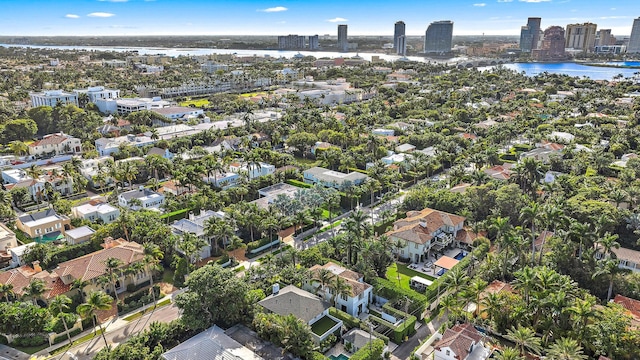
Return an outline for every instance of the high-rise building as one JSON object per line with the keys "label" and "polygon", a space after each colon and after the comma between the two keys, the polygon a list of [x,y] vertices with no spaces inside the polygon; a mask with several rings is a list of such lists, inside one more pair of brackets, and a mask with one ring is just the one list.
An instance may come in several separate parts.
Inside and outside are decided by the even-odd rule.
{"label": "high-rise building", "polygon": [[544,31],[544,35],[539,49],[533,49],[532,54],[533,58],[540,60],[560,60],[565,58],[565,30],[559,26],[551,26]]}
{"label": "high-rise building", "polygon": [[615,41],[615,39],[612,35],[611,33],[611,29],[602,29],[597,32],[597,38],[596,45],[599,46],[605,46],[614,45]]}
{"label": "high-rise building", "polygon": [[340,24],[342,25],[338,25],[338,43],[337,43],[339,51],[347,51],[348,49],[347,24]]}
{"label": "high-rise building", "polygon": [[528,53],[535,49],[537,49],[540,37],[541,27],[541,18],[537,17],[529,17],[526,26],[521,26],[520,45],[520,51]]}
{"label": "high-rise building", "polygon": [[585,23],[583,24],[571,24],[567,25],[565,35],[566,39],[565,46],[567,48],[582,50],[584,52],[591,52],[595,46],[595,44],[597,25],[592,23]]}
{"label": "high-rise building", "polygon": [[451,52],[452,44],[453,21],[437,21],[430,24],[426,31],[424,45],[424,52],[427,53],[446,54]]}
{"label": "high-rise building", "polygon": [[314,36],[309,36],[308,39],[309,49],[312,50],[318,50],[319,48],[319,36],[317,35],[312,35]]}
{"label": "high-rise building", "polygon": [[[406,26],[404,22],[403,21],[399,21],[395,23],[394,30],[394,49],[398,55],[403,55],[406,50],[406,45],[404,49],[400,47],[398,43],[401,36],[406,36],[405,32]],[[406,38],[405,40],[405,46],[406,44]],[[402,52],[400,51],[403,50]]]}
{"label": "high-rise building", "polygon": [[287,36],[278,36],[278,48],[282,50],[297,50],[304,49],[305,45],[305,37],[297,35],[289,35]]}
{"label": "high-rise building", "polygon": [[399,55],[405,56],[406,54],[406,36],[404,35],[402,35],[398,37],[397,42],[397,48],[396,53]]}
{"label": "high-rise building", "polygon": [[627,48],[627,53],[640,53],[640,17],[635,19],[634,20],[631,33],[631,34]]}

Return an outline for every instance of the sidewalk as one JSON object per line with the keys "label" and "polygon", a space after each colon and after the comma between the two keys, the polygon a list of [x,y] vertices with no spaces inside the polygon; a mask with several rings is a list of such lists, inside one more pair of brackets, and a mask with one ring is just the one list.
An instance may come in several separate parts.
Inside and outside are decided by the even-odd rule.
{"label": "sidewalk", "polygon": [[[174,297],[188,290],[185,288],[164,296],[163,298],[157,299],[155,304],[153,303],[146,305],[131,312],[124,314],[112,319],[107,322],[102,324],[102,327],[105,335],[120,329],[126,326],[135,320],[128,321],[123,319],[125,318],[142,312],[167,299],[173,300]],[[63,347],[68,346],[68,340],[55,344],[36,353],[33,355],[42,356],[48,356],[51,352]],[[100,327],[99,325],[94,328],[88,328],[79,334],[71,338],[72,342],[77,340],[85,336],[99,331]],[[84,343],[96,338],[94,337],[83,342]],[[78,344],[74,344],[75,347],[83,343]]]}

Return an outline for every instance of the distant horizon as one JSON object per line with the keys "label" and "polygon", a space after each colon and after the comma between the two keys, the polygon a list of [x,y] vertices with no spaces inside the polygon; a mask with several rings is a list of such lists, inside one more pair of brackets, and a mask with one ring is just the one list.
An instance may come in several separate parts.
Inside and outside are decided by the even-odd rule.
{"label": "distant horizon", "polygon": [[629,36],[634,18],[640,17],[640,2],[633,0],[611,0],[607,2],[591,2],[572,0],[451,0],[444,2],[424,0],[407,0],[401,3],[373,0],[366,3],[326,0],[322,3],[306,1],[220,0],[214,2],[205,0],[88,0],[80,2],[76,0],[61,0],[54,2],[43,0],[23,0],[3,2],[3,10],[0,14],[0,36],[196,36],[272,36],[293,34],[308,35],[337,34],[337,24],[348,24],[350,36],[386,36],[393,33],[394,22],[401,20],[405,22],[407,36],[423,36],[428,25],[433,21],[450,20],[454,22],[453,36],[518,36],[521,26],[525,25],[528,17],[542,17],[542,29],[555,25],[564,27],[568,24],[590,22],[597,24],[599,29],[611,29],[614,36]]}

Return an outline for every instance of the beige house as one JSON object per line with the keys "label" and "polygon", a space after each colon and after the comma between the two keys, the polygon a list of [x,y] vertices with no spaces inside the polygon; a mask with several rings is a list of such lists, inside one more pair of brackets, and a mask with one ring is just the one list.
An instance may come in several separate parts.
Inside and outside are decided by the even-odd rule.
{"label": "beige house", "polygon": [[17,247],[17,241],[15,233],[8,228],[4,223],[0,223],[0,267],[4,267],[11,259],[11,255],[8,250],[11,248]]}
{"label": "beige house", "polygon": [[65,285],[69,285],[75,280],[81,280],[90,282],[85,291],[89,292],[92,290],[102,290],[110,294],[113,292],[110,284],[101,285],[98,280],[99,277],[107,273],[106,260],[110,258],[115,258],[120,260],[121,264],[116,271],[118,278],[115,285],[117,294],[126,291],[127,285],[131,284],[138,285],[150,280],[151,272],[145,267],[141,265],[139,273],[131,275],[125,274],[124,270],[131,265],[137,263],[143,263],[145,255],[143,246],[135,242],[128,242],[122,239],[114,240],[111,238],[105,238],[104,249],[59,264],[53,273],[57,274]]}
{"label": "beige house", "polygon": [[28,146],[30,155],[40,155],[54,152],[56,154],[80,153],[82,150],[80,139],[61,133],[45,135],[41,140],[36,141]]}
{"label": "beige house", "polygon": [[70,219],[65,216],[59,215],[52,209],[47,209],[32,214],[28,214],[18,217],[16,224],[17,228],[24,232],[33,239],[38,238],[43,241],[51,241],[64,238],[65,230],[70,224]]}

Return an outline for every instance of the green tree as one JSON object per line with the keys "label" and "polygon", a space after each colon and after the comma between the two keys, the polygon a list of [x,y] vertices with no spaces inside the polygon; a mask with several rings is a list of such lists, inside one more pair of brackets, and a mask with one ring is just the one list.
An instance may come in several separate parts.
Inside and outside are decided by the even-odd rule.
{"label": "green tree", "polygon": [[109,347],[104,331],[97,315],[98,311],[103,311],[111,309],[113,300],[109,295],[101,291],[94,291],[89,294],[86,302],[79,305],[78,304],[77,311],[80,316],[84,318],[91,318],[93,322],[94,327],[98,327],[107,348]]}
{"label": "green tree", "polygon": [[548,350],[547,354],[547,358],[551,360],[585,360],[589,358],[583,354],[583,349],[575,339],[568,338],[562,337],[555,342]]}
{"label": "green tree", "polygon": [[67,311],[71,308],[68,306],[72,304],[72,300],[65,295],[59,295],[50,301],[49,308],[51,312],[54,316],[59,316],[63,323],[68,339],[70,346],[72,346],[71,335],[70,336],[68,325],[66,319]]}

